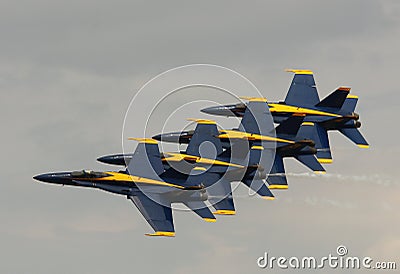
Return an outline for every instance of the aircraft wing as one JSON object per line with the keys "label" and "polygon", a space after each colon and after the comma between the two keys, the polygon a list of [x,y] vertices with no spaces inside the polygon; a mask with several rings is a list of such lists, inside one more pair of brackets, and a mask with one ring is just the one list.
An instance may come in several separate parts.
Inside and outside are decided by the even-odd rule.
{"label": "aircraft wing", "polygon": [[235,215],[235,208],[233,199],[232,194],[231,183],[227,180],[225,178],[221,178],[221,174],[212,172],[203,172],[196,176],[194,176],[196,168],[194,168],[186,183],[186,184],[190,185],[194,185],[203,184],[208,194],[208,199],[211,204],[216,210],[213,214],[230,215]]}
{"label": "aircraft wing", "polygon": [[209,194],[209,200],[212,205],[216,210],[213,214],[226,215],[235,215],[235,209],[234,202],[232,194],[231,183],[222,177],[221,179],[216,182],[208,187],[207,186],[207,191]]}
{"label": "aircraft wing", "polygon": [[212,213],[205,203],[204,201],[183,201],[183,205],[184,204],[190,209],[193,211],[204,220],[207,222],[215,222],[216,220],[215,216]]}
{"label": "aircraft wing", "polygon": [[143,193],[139,192],[133,196],[127,196],[132,201],[149,224],[154,229],[155,233],[147,234],[145,235],[152,236],[166,236],[171,237],[175,236],[171,204],[170,202],[163,199],[161,195],[154,195],[155,200],[160,199],[160,203],[154,201]]}

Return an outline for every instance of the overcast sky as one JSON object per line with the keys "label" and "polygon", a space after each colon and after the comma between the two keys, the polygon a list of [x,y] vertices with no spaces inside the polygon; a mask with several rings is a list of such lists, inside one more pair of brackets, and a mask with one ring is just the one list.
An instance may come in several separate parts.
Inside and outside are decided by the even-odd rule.
{"label": "overcast sky", "polygon": [[[345,244],[352,256],[370,256],[375,259],[397,261],[399,267],[400,241],[399,229],[400,185],[398,166],[399,144],[396,138],[400,133],[396,116],[399,110],[400,2],[359,0],[349,1],[245,1],[241,4],[210,1],[166,1],[159,3],[143,1],[4,1],[0,2],[0,112],[2,144],[0,198],[0,273],[7,273],[198,273],[260,273],[268,271],[257,268],[256,259],[266,251],[275,256],[325,256],[334,252],[339,244]],[[334,163],[326,167],[328,174],[322,177],[309,177],[307,169],[292,160],[287,160],[287,171],[295,174],[289,177],[289,191],[274,191],[277,199],[272,201],[243,197],[236,200],[237,216],[220,216],[215,224],[205,223],[192,213],[176,212],[174,216],[177,235],[174,239],[149,238],[142,235],[152,230],[127,198],[95,190],[47,185],[33,181],[32,176],[46,172],[87,168],[98,170],[116,169],[96,163],[97,156],[121,152],[122,124],[129,102],[142,85],[158,74],[174,67],[194,63],[212,63],[230,68],[249,78],[268,100],[283,100],[293,75],[284,72],[285,67],[313,69],[321,98],[340,85],[352,86],[352,92],[360,97],[357,110],[361,117],[362,132],[371,145],[371,149],[361,150],[338,133],[330,133]],[[177,131],[186,124],[185,116],[176,120]],[[137,109],[138,125],[142,119],[141,109]],[[132,135],[141,134],[140,126]],[[247,193],[243,187],[237,193]]]}

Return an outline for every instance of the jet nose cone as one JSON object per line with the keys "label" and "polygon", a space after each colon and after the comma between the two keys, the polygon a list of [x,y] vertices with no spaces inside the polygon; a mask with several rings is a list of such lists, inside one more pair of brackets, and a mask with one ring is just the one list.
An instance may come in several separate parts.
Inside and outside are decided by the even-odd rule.
{"label": "jet nose cone", "polygon": [[41,175],[37,175],[32,178],[35,179],[35,180],[47,183],[55,183],[56,181],[56,176],[53,174],[39,174]]}
{"label": "jet nose cone", "polygon": [[35,180],[47,183],[58,184],[65,184],[69,182],[70,180],[71,175],[70,172],[60,172],[58,173],[50,173],[37,175],[32,178],[35,179]]}
{"label": "jet nose cone", "polygon": [[162,137],[162,134],[160,134],[152,136],[152,139],[154,139],[158,141],[161,141]]}
{"label": "jet nose cone", "polygon": [[32,178],[35,179],[35,180],[44,182],[46,179],[46,175],[42,174],[41,175],[37,175]]}
{"label": "jet nose cone", "polygon": [[201,108],[201,112],[213,115],[222,115],[224,111],[225,109],[226,111],[226,107],[222,106],[217,106],[213,107],[209,107],[202,109]]}
{"label": "jet nose cone", "polygon": [[152,137],[152,138],[157,140],[160,141],[164,142],[179,143],[180,141],[181,134],[183,134],[186,132],[173,132],[169,133],[159,134]]}
{"label": "jet nose cone", "polygon": [[111,164],[112,157],[110,156],[104,156],[97,158],[97,162],[98,161],[102,163]]}
{"label": "jet nose cone", "polygon": [[213,115],[226,116],[235,116],[241,113],[244,109],[243,108],[245,107],[240,107],[237,105],[221,105],[223,106],[206,107],[208,108],[201,109],[201,112]]}
{"label": "jet nose cone", "polygon": [[117,154],[115,155],[110,155],[104,156],[97,158],[97,162],[98,161],[102,163],[114,165],[122,165],[122,166],[129,162],[132,157],[132,154]]}

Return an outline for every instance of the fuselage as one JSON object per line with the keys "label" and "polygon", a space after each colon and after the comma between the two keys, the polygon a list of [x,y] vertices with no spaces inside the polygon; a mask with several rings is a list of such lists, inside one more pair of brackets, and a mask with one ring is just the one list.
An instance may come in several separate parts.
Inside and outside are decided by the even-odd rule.
{"label": "fuselage", "polygon": [[[280,123],[295,114],[300,114],[305,115],[304,121],[319,123],[325,123],[327,130],[352,127],[359,128],[362,124],[358,121],[359,115],[353,112],[348,112],[338,109],[310,106],[300,106],[288,105],[282,102],[272,102],[267,104],[273,117],[274,123]],[[246,104],[240,103],[234,104],[206,108],[201,110],[203,112],[209,114],[223,116],[243,117],[247,107]]]}
{"label": "fuselage", "polygon": [[185,197],[191,200],[207,200],[207,195],[204,189],[199,186],[193,186],[187,187],[181,183],[185,181],[169,183],[168,181],[151,179],[127,174],[125,171],[116,172],[112,171],[101,172],[86,170],[82,170],[80,171],[64,172],[48,173],[35,176],[34,179],[42,182],[54,184],[94,188],[100,189],[109,192],[122,195],[131,195],[133,196],[138,192],[158,193],[169,194],[173,197],[175,197],[174,201],[180,201]]}

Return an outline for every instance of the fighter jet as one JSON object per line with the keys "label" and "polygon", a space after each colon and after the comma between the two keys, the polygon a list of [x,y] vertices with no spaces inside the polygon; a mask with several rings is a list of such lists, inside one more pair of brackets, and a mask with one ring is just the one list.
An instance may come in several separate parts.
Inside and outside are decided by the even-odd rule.
{"label": "fighter jet", "polygon": [[[315,141],[317,152],[317,157],[320,163],[332,163],[332,158],[327,131],[333,130],[337,130],[347,137],[361,148],[368,148],[369,146],[367,142],[361,134],[358,129],[361,125],[358,114],[354,112],[359,97],[349,94],[350,87],[340,87],[322,100],[320,100],[315,83],[312,70],[298,70],[290,69],[289,72],[294,72],[294,77],[284,102],[270,102],[268,105],[273,116],[275,123],[280,123],[295,114],[299,114],[306,115],[304,122],[314,126],[314,135],[311,139]],[[242,117],[244,115],[247,105],[243,103],[238,104],[210,107],[201,110],[202,112],[214,115]]]}
{"label": "fighter jet", "polygon": [[[190,139],[186,151],[177,153],[163,153],[165,168],[175,168],[182,171],[182,167],[178,164],[185,164],[184,160],[189,161],[192,159],[205,170],[203,175],[208,177],[202,181],[207,188],[208,199],[216,210],[214,214],[235,215],[235,208],[232,195],[231,182],[236,181],[241,181],[251,189],[265,199],[275,199],[272,193],[263,181],[266,177],[265,167],[272,164],[274,159],[273,155],[275,148],[269,149],[267,143],[276,141],[276,138],[260,135],[260,130],[257,125],[257,120],[264,125],[263,130],[268,130],[267,122],[269,118],[273,129],[272,119],[265,102],[259,101],[254,101],[249,104],[249,108],[241,123],[241,129],[246,130],[252,129],[253,134],[242,131],[240,136],[231,139],[231,145],[224,150],[221,141],[223,138],[219,133],[215,121],[200,119],[194,119],[197,125]],[[98,160],[105,163],[118,164],[125,164],[125,161],[129,161],[130,155],[119,154],[106,156],[99,158]],[[293,143],[294,142],[283,140],[281,141]],[[258,114],[253,116],[252,113]],[[209,147],[203,148],[208,145]]]}
{"label": "fighter jet", "polygon": [[127,196],[135,205],[155,232],[146,234],[149,236],[164,236],[171,237],[175,236],[175,231],[173,221],[171,203],[182,203],[192,210],[207,222],[216,222],[215,217],[204,202],[208,197],[207,193],[202,184],[202,180],[207,180],[207,174],[203,175],[199,178],[198,173],[203,170],[195,165],[192,169],[188,176],[172,170],[164,170],[157,141],[153,139],[134,139],[140,141],[126,170],[118,172],[110,171],[102,172],[82,170],[81,171],[50,173],[35,176],[34,179],[42,182],[56,184],[95,188],[113,193]]}
{"label": "fighter jet", "polygon": [[[218,131],[215,122],[210,120],[194,120],[198,123],[194,131],[182,133],[186,137],[182,139],[180,133],[168,133],[152,137],[162,141],[177,141],[182,140],[189,145],[184,153],[164,153],[164,165],[166,169],[171,164],[169,160],[173,160],[194,157],[198,163],[208,165],[207,170],[208,178],[214,178],[206,181],[207,191],[211,197],[210,201],[217,210],[214,214],[234,214],[235,209],[231,191],[230,182],[241,181],[246,185],[265,199],[274,199],[273,195],[263,182],[267,175],[268,170],[263,168],[272,164],[272,170],[267,179],[270,189],[282,189],[287,188],[287,182],[282,157],[296,157],[307,166],[324,173],[323,167],[319,164],[314,155],[316,151],[313,147],[313,142],[304,138],[309,130],[309,126],[302,126],[302,130],[297,133],[303,120],[304,116],[295,116],[282,123],[277,129],[278,135],[291,137],[293,140],[277,138],[271,132],[273,128],[272,117],[270,123],[268,119],[270,114],[265,99],[261,98],[250,99],[249,105],[238,129]],[[101,157],[97,160],[104,163],[123,165],[129,162],[132,156],[128,154],[118,154]],[[199,152],[199,147],[206,142],[212,144],[216,151],[214,156]],[[278,142],[277,155],[273,159],[273,154],[268,147],[268,142]],[[235,168],[226,169],[230,166],[236,167],[241,165],[246,167],[246,171]],[[224,199],[216,201],[212,196],[224,196]],[[227,168],[221,169],[221,163],[230,163],[223,166]],[[270,136],[259,134],[268,132]],[[168,159],[168,155],[175,156]],[[261,157],[263,152],[265,157]]]}
{"label": "fighter jet", "polygon": [[[195,164],[198,170],[202,170],[203,174],[198,174],[197,180],[203,184],[207,191],[208,195],[208,200],[215,209],[213,214],[222,215],[235,215],[236,211],[232,194],[231,181],[241,181],[265,199],[274,199],[273,195],[262,180],[266,178],[262,169],[259,165],[260,157],[260,146],[254,146],[250,147],[246,142],[236,143],[235,148],[224,153],[220,139],[216,135],[218,132],[215,121],[200,119],[196,119],[197,125],[186,151],[174,153],[162,153],[164,167],[167,171],[172,170],[185,174],[190,166]],[[120,154],[101,157],[97,160],[104,163],[125,165],[125,163],[131,164],[134,155],[130,154]],[[235,155],[234,159],[230,155]]]}
{"label": "fighter jet", "polygon": [[[276,134],[276,138],[269,136],[264,136],[256,134],[249,132],[243,132],[238,129],[230,130],[220,130],[218,137],[221,141],[224,149],[229,149],[230,143],[236,139],[246,139],[250,141],[272,140],[276,140],[276,152],[274,162],[266,180],[269,185],[269,189],[285,189],[288,187],[283,160],[285,158],[295,158],[315,173],[320,174],[326,173],[324,167],[320,164],[315,156],[317,150],[314,141],[311,140],[314,132],[314,123],[303,122],[304,116],[300,115],[295,115],[282,122],[275,130]],[[185,144],[189,143],[195,131],[183,131],[181,132],[173,132],[156,135],[153,138],[160,141]],[[121,162],[121,155],[111,155],[107,158],[101,159],[110,163]],[[129,155],[125,155],[125,160],[129,161]]]}
{"label": "fighter jet", "polygon": [[[262,117],[264,110],[268,107],[264,98],[254,98],[250,100],[250,104],[256,104],[260,105],[259,109],[254,107],[252,112],[247,110],[243,117],[243,121],[238,129],[228,130],[220,130],[216,133],[221,142],[223,148],[230,152],[231,142],[238,142],[238,140],[246,140],[250,142],[254,142],[267,141],[276,142],[276,153],[273,164],[267,178],[269,189],[286,189],[288,185],[285,173],[283,158],[289,157],[293,157],[315,172],[316,173],[325,173],[325,170],[317,160],[315,156],[316,151],[314,142],[310,139],[313,135],[314,129],[314,123],[304,122],[304,115],[295,115],[287,119],[274,129],[268,131],[268,136],[259,134],[259,127],[266,129],[268,126]],[[190,144],[195,131],[187,131],[166,133],[153,136],[153,138],[160,141]],[[118,164],[123,165],[130,160],[131,154],[118,154],[116,155],[111,155],[99,158],[99,161],[111,164]],[[257,125],[254,117],[258,117],[258,121],[261,125]],[[230,161],[229,155],[222,160]],[[227,152],[218,158],[228,154]],[[245,154],[240,157],[245,157]]]}

